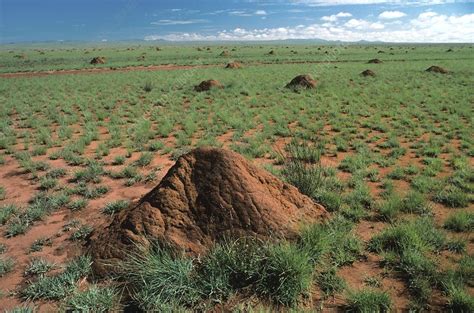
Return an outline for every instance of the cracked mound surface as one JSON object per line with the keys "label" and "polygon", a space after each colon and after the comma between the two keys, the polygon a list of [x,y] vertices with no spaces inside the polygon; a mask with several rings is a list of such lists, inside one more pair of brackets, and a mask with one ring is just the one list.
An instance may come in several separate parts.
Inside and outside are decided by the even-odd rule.
{"label": "cracked mound surface", "polygon": [[139,203],[119,213],[108,227],[95,234],[91,240],[90,250],[95,262],[96,274],[105,275],[112,269],[106,265],[125,258],[137,244],[147,246],[154,240],[194,255],[203,253],[214,243],[225,237],[256,236],[261,238],[276,237],[292,238],[296,235],[301,224],[314,222],[327,216],[325,209],[300,193],[296,188],[283,182],[269,173],[254,166],[241,156],[234,152],[216,148],[198,148],[181,157],[169,171],[157,187],[143,197]]}

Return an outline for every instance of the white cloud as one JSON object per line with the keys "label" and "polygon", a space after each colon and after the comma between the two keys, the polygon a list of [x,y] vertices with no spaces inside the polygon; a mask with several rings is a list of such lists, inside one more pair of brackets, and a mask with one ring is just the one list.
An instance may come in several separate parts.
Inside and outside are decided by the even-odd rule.
{"label": "white cloud", "polygon": [[230,11],[229,14],[231,15],[243,17],[248,17],[253,15],[245,11],[236,10],[234,11]]}
{"label": "white cloud", "polygon": [[372,23],[368,21],[360,19],[352,19],[350,20],[344,24],[345,27],[360,30],[372,29],[375,30],[383,29],[385,27],[382,23],[378,22]]}
{"label": "white cloud", "polygon": [[230,15],[242,17],[261,16],[266,16],[268,13],[264,10],[257,10],[254,12],[249,11],[245,10],[233,10],[228,12],[229,16]]}
{"label": "white cloud", "polygon": [[340,13],[336,14],[337,17],[342,18],[347,17],[351,17],[352,15],[351,13],[345,12],[338,12]]}
{"label": "white cloud", "polygon": [[346,12],[340,12],[337,14],[328,16],[324,16],[320,19],[327,22],[334,22],[338,20],[340,18],[344,18],[353,16],[351,15],[353,14]]}
{"label": "white cloud", "polygon": [[396,19],[401,18],[406,16],[407,15],[403,12],[399,11],[385,11],[380,14],[379,13],[379,18],[382,19]]}
{"label": "white cloud", "polygon": [[[325,6],[348,5],[358,5],[381,4],[408,5],[414,5],[418,6],[423,5],[436,5],[441,4],[452,3],[457,0],[293,0],[294,3],[300,4],[304,4],[312,6]],[[470,0],[461,0],[457,2],[467,2]]]}
{"label": "white cloud", "polygon": [[288,27],[253,29],[238,28],[228,31],[223,31],[210,35],[206,35],[195,33],[177,33],[165,35],[152,35],[145,38],[147,40],[163,39],[177,41],[250,41],[298,39],[316,39],[348,41],[352,42],[361,40],[395,42],[474,42],[474,14],[456,15],[445,15],[429,11],[421,14],[407,23],[386,25],[379,22],[375,22],[359,19],[351,19],[343,24],[326,23],[306,25],[299,25],[295,27]]}
{"label": "white cloud", "polygon": [[202,19],[186,20],[173,20],[163,19],[165,20],[160,20],[156,22],[152,22],[149,24],[154,25],[166,26],[171,25],[187,25],[191,24],[206,23],[210,21]]}

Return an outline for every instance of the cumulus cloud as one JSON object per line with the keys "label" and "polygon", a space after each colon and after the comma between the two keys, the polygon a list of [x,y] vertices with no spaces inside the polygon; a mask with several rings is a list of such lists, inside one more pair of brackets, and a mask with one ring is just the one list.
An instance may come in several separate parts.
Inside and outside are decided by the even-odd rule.
{"label": "cumulus cloud", "polygon": [[152,35],[145,38],[147,40],[165,39],[175,41],[253,41],[299,39],[312,39],[335,40],[350,42],[362,40],[373,41],[398,42],[474,42],[474,14],[456,15],[445,15],[430,11],[426,11],[406,23],[386,25],[379,22],[373,22],[361,19],[351,19],[344,23],[325,23],[306,25],[300,25],[293,27],[286,27],[255,29],[248,29],[238,28],[209,35],[194,33],[176,33],[165,35]]}
{"label": "cumulus cloud", "polygon": [[267,12],[264,10],[257,10],[255,13],[255,15],[267,15]]}
{"label": "cumulus cloud", "polygon": [[338,20],[340,18],[344,18],[353,16],[351,15],[353,14],[346,12],[340,12],[337,14],[328,16],[324,16],[320,19],[327,22],[334,22]]}
{"label": "cumulus cloud", "polygon": [[380,14],[379,13],[379,18],[382,19],[396,19],[407,16],[406,15],[406,14],[400,11],[385,11]]}
{"label": "cumulus cloud", "polygon": [[382,23],[377,22],[373,23],[372,23],[365,20],[359,19],[352,19],[350,20],[343,25],[348,28],[353,28],[358,30],[375,29],[373,30],[382,29],[385,27]]}

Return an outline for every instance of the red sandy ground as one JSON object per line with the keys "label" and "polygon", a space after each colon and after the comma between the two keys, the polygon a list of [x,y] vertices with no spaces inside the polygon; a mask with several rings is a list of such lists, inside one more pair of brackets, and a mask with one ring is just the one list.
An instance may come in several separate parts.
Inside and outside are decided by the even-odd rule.
{"label": "red sandy ground", "polygon": [[[60,265],[81,253],[81,246],[66,239],[71,235],[62,230],[64,225],[73,218],[96,228],[102,228],[112,220],[99,211],[106,203],[120,199],[136,201],[153,188],[157,182],[147,184],[140,183],[130,187],[126,187],[123,180],[115,180],[102,176],[102,183],[111,189],[104,197],[90,201],[87,207],[77,213],[64,208],[47,217],[44,221],[36,223],[26,234],[8,239],[0,236],[0,242],[7,245],[6,255],[14,258],[16,263],[13,271],[0,279],[0,288],[5,296],[0,298],[0,309],[10,309],[22,303],[16,298],[7,294],[19,289],[25,282],[23,271],[32,257],[43,257]],[[386,273],[381,265],[379,256],[368,253],[365,259],[357,261],[352,265],[341,268],[338,273],[347,283],[352,290],[364,287],[366,277],[380,278],[381,288],[389,293],[396,308],[400,310],[406,309],[409,302],[409,297],[404,282],[392,273]],[[0,205],[12,203],[25,207],[28,201],[38,190],[38,186],[22,172],[17,161],[10,156],[6,156],[4,165],[0,165],[0,185],[6,188],[6,199],[0,201]],[[385,223],[363,220],[356,227],[356,234],[366,242],[389,225]],[[157,181],[161,179],[174,162],[170,160],[170,156],[156,153],[153,162],[143,170],[144,173],[159,167]],[[50,160],[44,155],[32,159],[46,161],[52,166],[68,169],[68,177],[61,179],[61,184],[67,184],[67,178],[80,167],[70,167],[62,160]],[[436,223],[440,225],[453,211],[440,205],[433,204],[433,212]],[[52,246],[45,246],[41,252],[27,253],[32,243],[40,237],[52,238]],[[324,311],[335,311],[345,302],[342,294],[324,301]],[[409,149],[407,142],[402,141],[402,146],[408,148],[408,153],[399,160],[399,165],[420,164],[420,160],[415,157],[414,152]],[[336,167],[350,152],[329,156],[323,156],[322,165]],[[439,258],[444,267],[452,267],[459,258],[451,253],[442,252]],[[126,155],[124,148],[115,148],[102,160],[109,165],[116,155]],[[41,302],[36,304],[40,312],[55,312],[57,308],[54,303]],[[290,142],[292,138],[278,138],[273,145],[274,151],[282,152],[286,144]],[[439,293],[435,293],[431,302],[432,308],[440,310],[445,301]],[[233,133],[229,132],[217,138],[225,147],[229,146]],[[313,294],[312,308],[318,307],[322,300],[320,292],[316,289]],[[85,156],[93,159],[98,142],[94,142],[86,151]],[[408,191],[408,184],[404,181],[396,181],[396,187],[399,192]],[[380,193],[380,183],[370,183],[370,187],[374,197]],[[274,163],[268,158],[254,160],[256,164],[262,165]],[[350,174],[339,172],[338,177],[344,180],[350,178]],[[175,139],[171,137],[163,142],[172,147]],[[472,237],[468,244],[468,253],[473,253]],[[379,168],[381,177],[392,170]],[[107,138],[106,129],[101,129],[102,141]],[[140,153],[134,153],[127,163],[137,159]],[[116,171],[122,167],[106,165],[106,168]],[[451,170],[446,166],[442,175],[447,175]],[[249,136],[257,130],[253,130],[244,134]],[[325,128],[330,134],[330,126]],[[159,69],[171,69],[164,66]],[[55,149],[48,150],[48,155]],[[4,232],[4,225],[0,230]],[[290,124],[290,128],[296,125]]]}

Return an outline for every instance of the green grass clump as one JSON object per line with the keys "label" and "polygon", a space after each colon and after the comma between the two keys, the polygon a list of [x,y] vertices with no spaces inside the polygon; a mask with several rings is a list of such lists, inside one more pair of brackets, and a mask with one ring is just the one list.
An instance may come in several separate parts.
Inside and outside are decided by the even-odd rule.
{"label": "green grass clump", "polygon": [[90,274],[92,262],[90,257],[86,256],[80,256],[68,264],[63,272],[54,276],[40,276],[36,279],[29,282],[25,288],[20,291],[20,296],[25,300],[35,301],[40,299],[49,300],[59,300],[63,299],[76,288],[76,284],[80,279],[89,275]]}
{"label": "green grass clump", "polygon": [[310,197],[314,197],[317,193],[319,189],[323,186],[323,178],[321,170],[319,167],[309,167],[304,163],[300,161],[290,161],[285,164],[283,171],[284,176],[288,182],[298,188],[300,192]]}
{"label": "green grass clump", "polygon": [[4,257],[0,258],[0,277],[2,277],[4,276],[12,270],[15,264],[14,260],[11,258],[2,258]]}
{"label": "green grass clump", "polygon": [[78,171],[74,174],[74,178],[71,180],[74,182],[82,182],[87,183],[91,182],[98,183],[101,181],[101,175],[105,174],[105,171],[101,163],[94,161],[90,161],[87,166],[86,169]]}
{"label": "green grass clump", "polygon": [[68,208],[72,211],[78,211],[83,209],[88,205],[88,201],[85,199],[81,199],[83,198],[71,201],[68,205]]}
{"label": "green grass clump", "polygon": [[383,219],[387,221],[391,221],[395,219],[401,210],[403,206],[403,202],[401,198],[397,195],[393,194],[386,200],[380,204],[378,210],[380,215]]}
{"label": "green grass clump", "polygon": [[58,183],[57,179],[44,176],[40,180],[40,189],[43,190],[47,190],[54,189],[58,184]]}
{"label": "green grass clump", "polygon": [[2,186],[0,186],[0,200],[4,200],[6,197],[6,189]]}
{"label": "green grass clump", "polygon": [[122,264],[122,276],[128,283],[132,291],[132,297],[141,309],[147,311],[159,311],[164,305],[171,304],[189,305],[195,303],[199,296],[193,277],[193,260],[173,254],[163,249],[156,245],[149,250],[142,249],[139,253],[131,255],[127,261]]}
{"label": "green grass clump", "polygon": [[67,172],[66,169],[61,168],[57,168],[49,171],[45,176],[45,177],[50,178],[60,178],[66,176]]}
{"label": "green grass clump", "polygon": [[319,163],[322,153],[321,147],[312,146],[305,142],[303,143],[299,143],[293,140],[290,144],[285,147],[285,149],[288,153],[291,159],[308,163],[316,164]]}
{"label": "green grass clump", "polygon": [[341,216],[337,216],[332,220],[325,224],[315,224],[303,229],[300,235],[298,242],[299,247],[307,254],[313,264],[323,261],[331,264],[336,267],[353,263],[360,256],[362,249],[362,242],[352,233],[353,223]]}
{"label": "green grass clump", "polygon": [[128,200],[118,200],[116,201],[105,204],[107,205],[102,209],[102,213],[109,215],[111,215],[115,214],[128,207],[130,203]]}
{"label": "green grass clump", "polygon": [[369,161],[366,156],[365,156],[361,154],[357,154],[355,155],[347,156],[346,158],[342,160],[338,167],[341,171],[349,173],[354,173],[359,170],[365,169],[367,166]]}
{"label": "green grass clump", "polygon": [[444,248],[446,240],[444,234],[435,227],[432,220],[428,218],[421,218],[408,222],[403,221],[386,229],[379,234],[373,237],[369,243],[369,250],[376,252],[384,252],[386,257],[385,262],[404,274],[408,283],[408,287],[417,304],[422,307],[428,300],[431,294],[431,287],[437,282],[437,272],[435,264],[427,255],[428,252],[433,252],[438,251]]}
{"label": "green grass clump", "polygon": [[451,208],[463,208],[468,206],[470,202],[470,196],[457,187],[449,186],[435,194],[433,201],[437,202]]}
{"label": "green grass clump", "polygon": [[317,275],[316,280],[318,285],[325,295],[333,295],[341,292],[345,289],[346,285],[344,280],[336,274],[336,268],[332,268],[322,272]]}
{"label": "green grass clump", "polygon": [[401,208],[400,208],[402,212],[406,213],[419,214],[426,214],[430,212],[431,210],[429,205],[427,202],[426,197],[422,194],[418,192],[414,191],[410,191],[403,199],[403,203]]}
{"label": "green grass clump", "polygon": [[349,293],[347,300],[346,312],[358,312],[362,313],[375,312],[389,312],[392,306],[391,300],[389,295],[385,292],[378,291],[370,289],[365,289],[358,291]]}
{"label": "green grass clump", "polygon": [[267,296],[275,302],[285,305],[292,306],[298,302],[300,295],[307,293],[311,284],[313,275],[313,267],[307,254],[299,250],[295,246],[285,243],[273,246],[268,249],[264,263],[262,275],[257,284],[257,289],[260,294]]}
{"label": "green grass clump", "polygon": [[0,225],[5,225],[11,218],[13,216],[18,213],[19,210],[18,207],[12,204],[8,205],[7,205],[0,207]]}
{"label": "green grass clump", "polygon": [[53,194],[44,192],[40,192],[31,199],[28,207],[23,211],[15,216],[8,224],[4,235],[8,238],[17,236],[21,234],[24,234],[35,221],[43,220],[48,215],[57,210],[69,202],[69,197],[63,193],[59,193]]}
{"label": "green grass clump", "polygon": [[449,298],[448,302],[447,307],[451,312],[474,312],[474,296],[465,291],[466,290],[456,288],[452,288],[449,292]]}
{"label": "green grass clump", "polygon": [[89,225],[82,225],[80,228],[75,231],[70,235],[69,240],[73,241],[77,241],[84,240],[92,233],[93,229],[93,227]]}
{"label": "green grass clump", "polygon": [[19,217],[16,217],[10,221],[7,226],[4,234],[6,238],[10,238],[23,234],[27,231],[31,224],[32,223],[28,219]]}
{"label": "green grass clump", "polygon": [[226,298],[236,290],[254,285],[258,280],[261,275],[261,264],[265,256],[265,247],[258,241],[245,238],[233,241],[227,240],[216,246],[205,256],[198,269],[199,275],[199,289],[212,301],[218,302]]}
{"label": "green grass clump", "polygon": [[463,212],[458,212],[451,215],[445,220],[444,224],[444,228],[456,232],[469,232],[474,231],[474,213],[469,212],[465,211],[461,211]]}
{"label": "green grass clump", "polygon": [[56,267],[56,265],[44,259],[38,258],[30,261],[30,262],[27,266],[24,272],[24,276],[32,276],[45,274]]}
{"label": "green grass clump", "polygon": [[38,252],[42,250],[44,246],[51,246],[52,244],[52,240],[49,238],[42,237],[35,240],[30,247],[29,252]]}
{"label": "green grass clump", "polygon": [[148,166],[151,163],[153,159],[153,153],[149,152],[143,152],[140,156],[138,160],[136,161],[136,165],[142,167]]}
{"label": "green grass clump", "polygon": [[242,290],[251,291],[263,298],[269,299],[276,304],[291,306],[297,304],[302,295],[307,293],[311,285],[313,274],[313,264],[310,260],[308,254],[295,245],[284,242],[274,244],[243,238],[235,241],[225,241],[212,249],[201,259],[197,261],[185,257],[172,251],[154,245],[148,250],[143,249],[131,255],[128,260],[123,262],[121,266],[121,277],[127,282],[132,293],[132,298],[141,309],[151,311],[172,307],[197,307],[202,301],[221,302],[227,299],[230,295]]}
{"label": "green grass clump", "polygon": [[122,165],[124,164],[126,159],[125,156],[124,156],[118,155],[120,156],[115,156],[113,162],[112,160],[112,165]]}
{"label": "green grass clump", "polygon": [[85,183],[81,181],[72,191],[73,193],[81,196],[87,199],[95,199],[100,197],[107,193],[110,189],[105,185],[97,185],[89,186]]}
{"label": "green grass clump", "polygon": [[437,230],[430,218],[421,218],[408,222],[404,221],[389,227],[380,234],[373,237],[369,244],[369,249],[375,252],[391,251],[397,253],[402,253],[405,249],[409,249],[411,248],[423,251],[432,250],[438,250],[443,247],[445,239],[444,234]]}
{"label": "green grass clump", "polygon": [[64,305],[66,312],[113,312],[118,309],[119,297],[119,293],[117,289],[113,287],[101,287],[96,285],[92,285],[86,291],[80,291],[76,290],[73,294],[66,299]]}
{"label": "green grass clump", "polygon": [[456,239],[453,239],[446,241],[445,248],[447,250],[456,253],[460,254],[465,252],[466,250],[467,244],[467,240],[460,238]]}

